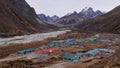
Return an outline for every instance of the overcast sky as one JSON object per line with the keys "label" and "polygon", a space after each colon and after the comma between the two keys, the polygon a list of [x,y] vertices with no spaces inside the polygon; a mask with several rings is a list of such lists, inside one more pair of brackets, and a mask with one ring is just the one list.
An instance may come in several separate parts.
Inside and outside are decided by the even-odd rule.
{"label": "overcast sky", "polygon": [[68,13],[70,13],[74,11],[80,12],[83,8],[87,7],[91,7],[95,9],[95,10],[108,11],[112,10],[114,8],[119,5],[120,5],[120,0],[25,0],[31,5],[29,6],[34,7],[37,14],[43,13],[47,15],[53,16],[54,15],[62,16]]}

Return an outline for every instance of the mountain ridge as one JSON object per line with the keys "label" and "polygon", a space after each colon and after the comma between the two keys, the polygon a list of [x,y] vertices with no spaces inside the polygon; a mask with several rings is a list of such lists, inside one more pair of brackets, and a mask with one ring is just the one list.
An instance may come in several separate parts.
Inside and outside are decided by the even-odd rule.
{"label": "mountain ridge", "polygon": [[69,13],[63,16],[64,17],[59,17],[55,15],[51,17],[49,16],[44,15],[46,14],[38,14],[39,18],[43,21],[57,26],[59,27],[63,27],[67,26],[65,27],[69,26],[67,27],[72,26],[78,23],[82,23],[83,21],[88,19],[91,18],[102,15],[103,14],[100,10],[94,11],[93,8],[90,7],[86,8],[85,6],[85,8],[78,13],[79,12],[74,11],[73,13]]}
{"label": "mountain ridge", "polygon": [[58,20],[59,18],[60,17],[55,15],[53,16],[46,16],[46,15],[42,13],[43,14],[38,14],[38,16],[42,21],[47,22],[54,22]]}
{"label": "mountain ridge", "polygon": [[100,10],[94,11],[93,8],[90,7],[86,10],[83,9],[81,12],[77,13],[75,10],[72,14],[68,15],[66,15],[58,20],[56,23],[61,25],[61,23],[63,27],[66,26],[71,27],[79,23],[80,23],[80,24],[84,22],[82,21],[88,20],[86,19],[92,18],[103,15],[103,14]]}
{"label": "mountain ridge", "polygon": [[0,28],[0,37],[6,37],[18,35],[23,35],[27,34],[36,33],[47,31],[49,31],[49,29],[47,28],[50,28],[45,26],[47,25],[39,19],[36,14],[33,8],[30,7],[25,0],[0,0],[0,25],[1,23]]}
{"label": "mountain ridge", "polygon": [[102,32],[118,33],[120,33],[120,11],[119,13],[120,9],[120,6],[119,6],[115,8],[109,12],[98,17],[90,19],[84,22],[86,23],[82,24],[79,24],[74,27],[76,27],[81,30],[91,31]]}

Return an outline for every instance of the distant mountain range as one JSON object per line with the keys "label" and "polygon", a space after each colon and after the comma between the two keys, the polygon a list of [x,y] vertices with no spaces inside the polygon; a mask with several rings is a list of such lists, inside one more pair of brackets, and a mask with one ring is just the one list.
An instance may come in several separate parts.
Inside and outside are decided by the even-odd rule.
{"label": "distant mountain range", "polygon": [[71,26],[75,25],[79,23],[84,23],[82,22],[88,19],[93,18],[98,16],[103,15],[103,12],[99,11],[101,10],[94,11],[93,8],[89,7],[90,8],[84,8],[81,12],[77,13],[75,10],[73,13],[66,15],[58,20],[56,23],[57,25],[60,24],[60,26],[64,26],[63,27],[67,26]]}
{"label": "distant mountain range", "polygon": [[64,26],[69,26],[74,25],[83,21],[87,19],[99,16],[103,14],[104,13],[99,10],[95,11],[92,9],[94,8],[88,7],[89,8],[85,7],[82,11],[78,13],[75,11],[73,13],[69,13],[64,16],[60,18],[57,16],[56,15],[51,17],[49,16],[44,15],[46,14],[38,14],[39,17],[42,21],[47,22],[51,22],[51,23],[56,25],[60,27],[62,26],[66,27]]}
{"label": "distant mountain range", "polygon": [[59,18],[59,17],[55,15],[51,17],[49,16],[44,15],[46,14],[38,14],[38,16],[42,21],[47,22],[54,22],[60,19]]}

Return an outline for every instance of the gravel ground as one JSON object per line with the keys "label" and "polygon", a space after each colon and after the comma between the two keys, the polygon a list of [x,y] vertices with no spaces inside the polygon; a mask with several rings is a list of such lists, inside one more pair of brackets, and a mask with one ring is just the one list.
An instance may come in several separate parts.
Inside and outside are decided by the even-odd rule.
{"label": "gravel ground", "polygon": [[57,37],[59,35],[64,34],[71,31],[72,30],[66,30],[62,31],[57,31],[46,33],[34,34],[21,36],[17,36],[10,38],[0,38],[0,45],[7,45],[13,43],[27,43],[37,41],[41,41],[48,38]]}
{"label": "gravel ground", "polygon": [[43,68],[65,68],[66,65],[70,63],[71,62],[62,62],[64,63],[59,63],[51,66],[45,67]]}

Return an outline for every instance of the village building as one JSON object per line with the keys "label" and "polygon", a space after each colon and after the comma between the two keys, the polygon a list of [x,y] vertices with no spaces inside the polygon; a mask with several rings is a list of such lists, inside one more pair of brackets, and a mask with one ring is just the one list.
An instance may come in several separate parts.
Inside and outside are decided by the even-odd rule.
{"label": "village building", "polygon": [[68,61],[77,62],[81,61],[78,59],[80,59],[77,55],[70,53],[66,53],[68,54],[65,54],[63,58],[64,58],[64,61]]}
{"label": "village building", "polygon": [[28,48],[30,49],[23,50],[16,52],[19,54],[25,54],[30,53],[35,51],[35,49],[33,48]]}
{"label": "village building", "polygon": [[36,49],[35,52],[38,53],[43,54],[47,53],[51,53],[55,52],[60,51],[60,48],[56,47],[52,48],[51,48],[40,50],[42,49]]}
{"label": "village building", "polygon": [[66,61],[78,62],[82,59],[80,58],[85,54],[81,52],[72,53],[68,52],[70,53],[66,53],[63,58],[65,62]]}

